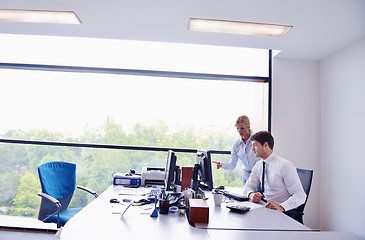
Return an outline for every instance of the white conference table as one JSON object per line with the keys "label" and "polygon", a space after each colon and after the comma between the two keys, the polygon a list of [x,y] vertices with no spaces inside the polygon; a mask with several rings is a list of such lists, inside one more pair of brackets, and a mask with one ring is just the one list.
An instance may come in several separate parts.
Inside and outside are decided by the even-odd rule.
{"label": "white conference table", "polygon": [[255,239],[285,240],[338,240],[363,240],[362,238],[352,233],[348,232],[332,232],[328,231],[324,232],[314,231],[256,231],[234,230],[223,230],[209,229],[207,230],[210,240],[221,240],[226,238],[230,240],[239,239],[246,239],[250,240]]}
{"label": "white conference table", "polygon": [[[94,239],[172,239],[176,237],[197,240],[209,240],[208,233],[204,230],[190,226],[185,215],[168,215],[160,214],[155,218],[150,216],[154,208],[154,204],[139,206],[131,206],[121,218],[121,213],[125,208],[125,206],[110,203],[110,199],[115,198],[120,200],[125,199],[134,199],[143,198],[143,196],[121,195],[118,194],[120,188],[111,186],[66,223],[61,232],[60,240]],[[131,190],[141,192],[141,188]],[[146,210],[143,209],[150,208]]]}
{"label": "white conference table", "polygon": [[219,229],[242,230],[262,230],[285,231],[312,231],[311,229],[289,217],[281,212],[276,210],[270,209],[264,207],[265,203],[257,204],[250,202],[240,202],[239,205],[244,205],[251,208],[249,211],[242,213],[231,212],[226,206],[233,203],[222,203],[221,206],[215,206],[211,192],[205,195],[209,198],[207,201],[209,208],[209,224],[195,224],[197,228],[204,229]]}
{"label": "white conference table", "polygon": [[[196,224],[196,228],[189,224],[186,215],[169,215],[159,214],[157,218],[149,217],[154,208],[154,204],[139,206],[131,206],[122,217],[121,212],[127,207],[120,204],[110,203],[110,199],[115,198],[121,201],[124,199],[134,199],[145,198],[139,194],[149,190],[144,188],[132,189],[125,189],[124,193],[138,195],[119,195],[121,187],[110,186],[109,188],[72,218],[66,223],[61,232],[60,240],[93,239],[126,239],[130,238],[139,239],[145,239],[149,238],[156,239],[167,239],[176,238],[180,239],[215,240],[226,238],[235,239],[241,239],[245,236],[250,238],[255,237],[266,237],[270,236],[269,239],[300,239],[307,237],[310,239],[341,239],[344,233],[329,233],[315,232],[282,213],[278,211],[252,205],[253,209],[243,214],[230,212],[223,203],[221,206],[215,206],[212,197],[207,192],[209,211],[209,224]],[[352,240],[357,240],[357,238],[349,238]]]}

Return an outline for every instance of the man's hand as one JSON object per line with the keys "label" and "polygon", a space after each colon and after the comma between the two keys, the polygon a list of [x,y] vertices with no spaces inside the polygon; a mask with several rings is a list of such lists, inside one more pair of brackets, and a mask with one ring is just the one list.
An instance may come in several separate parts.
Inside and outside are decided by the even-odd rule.
{"label": "man's hand", "polygon": [[211,161],[216,164],[217,164],[217,169],[220,169],[222,167],[222,163],[221,162]]}
{"label": "man's hand", "polygon": [[249,198],[250,198],[252,202],[256,203],[260,202],[261,198],[262,200],[263,195],[259,192],[253,193],[253,192],[249,194]]}
{"label": "man's hand", "polygon": [[267,200],[267,203],[265,207],[268,208],[278,210],[282,212],[284,212],[284,208],[280,205],[278,204],[273,200]]}

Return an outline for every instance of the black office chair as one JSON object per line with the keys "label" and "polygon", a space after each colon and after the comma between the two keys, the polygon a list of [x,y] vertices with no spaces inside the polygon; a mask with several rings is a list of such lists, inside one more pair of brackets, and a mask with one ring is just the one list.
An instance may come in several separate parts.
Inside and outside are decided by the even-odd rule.
{"label": "black office chair", "polygon": [[306,195],[306,199],[304,203],[295,209],[289,210],[284,213],[293,218],[299,222],[303,224],[303,220],[304,210],[309,194],[311,186],[313,174],[313,170],[299,169],[297,167],[297,172],[301,182],[304,190],[307,196]]}
{"label": "black office chair", "polygon": [[[42,189],[42,193],[37,194],[42,197],[41,205],[39,211],[38,219],[44,222],[53,223],[57,223],[57,228],[59,228],[65,224],[69,219],[83,208],[75,208],[67,209],[75,190],[76,182],[76,165],[72,163],[57,161],[56,161],[43,164],[38,167],[38,172]],[[84,190],[97,197],[98,195],[95,191],[78,185],[77,188]]]}

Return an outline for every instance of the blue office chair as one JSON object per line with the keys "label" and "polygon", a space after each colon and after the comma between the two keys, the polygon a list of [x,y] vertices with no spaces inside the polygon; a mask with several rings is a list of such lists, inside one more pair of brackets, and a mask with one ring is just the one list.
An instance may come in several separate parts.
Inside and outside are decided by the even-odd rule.
{"label": "blue office chair", "polygon": [[[76,164],[58,161],[44,163],[38,167],[38,172],[42,189],[42,193],[37,193],[42,199],[39,211],[38,219],[44,222],[51,223],[57,223],[57,228],[59,228],[65,224],[69,219],[83,208],[75,208],[67,209],[75,190],[76,180]],[[85,187],[78,186],[76,187],[88,192],[96,197],[99,195],[94,191]]]}
{"label": "blue office chair", "polygon": [[313,174],[313,170],[298,169],[297,167],[297,172],[303,187],[303,189],[307,195],[304,203],[295,209],[289,210],[284,213],[293,218],[299,222],[303,224],[303,220],[304,210],[309,194],[311,186]]}

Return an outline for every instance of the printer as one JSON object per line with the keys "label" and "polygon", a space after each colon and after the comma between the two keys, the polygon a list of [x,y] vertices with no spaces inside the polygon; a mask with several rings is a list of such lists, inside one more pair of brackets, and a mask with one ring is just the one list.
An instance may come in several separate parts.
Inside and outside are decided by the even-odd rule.
{"label": "printer", "polygon": [[165,184],[165,168],[149,167],[143,167],[141,175],[141,185],[144,186],[160,185],[164,186]]}

